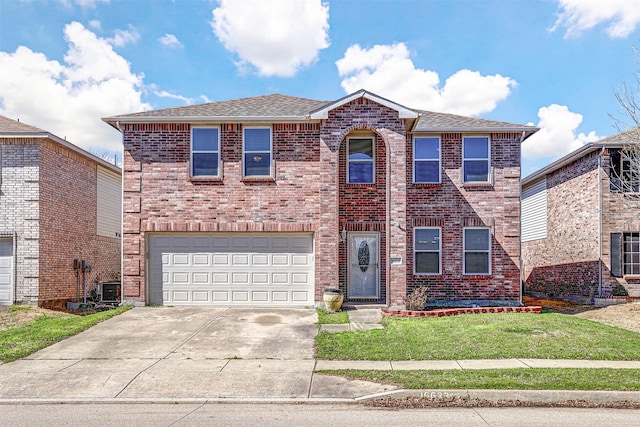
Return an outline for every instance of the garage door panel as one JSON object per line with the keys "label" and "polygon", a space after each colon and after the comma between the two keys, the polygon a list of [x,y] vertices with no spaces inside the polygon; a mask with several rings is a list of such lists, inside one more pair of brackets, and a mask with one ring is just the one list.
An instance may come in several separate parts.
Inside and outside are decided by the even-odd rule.
{"label": "garage door panel", "polygon": [[311,234],[245,233],[227,233],[223,235],[212,233],[177,234],[150,234],[148,243],[150,262],[149,282],[151,303],[162,293],[163,304],[272,305],[313,305],[313,240]]}

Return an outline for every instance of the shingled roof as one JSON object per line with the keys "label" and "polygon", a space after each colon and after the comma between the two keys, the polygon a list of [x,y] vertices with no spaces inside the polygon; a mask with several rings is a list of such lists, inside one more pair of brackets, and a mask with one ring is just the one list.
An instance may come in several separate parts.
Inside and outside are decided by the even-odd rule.
{"label": "shingled roof", "polygon": [[0,115],[0,134],[47,134],[49,133],[34,126],[28,125],[24,123]]}
{"label": "shingled roof", "polygon": [[427,111],[422,111],[415,127],[413,131],[448,131],[453,132],[458,131],[462,132],[467,131],[487,131],[485,130],[528,132],[534,133],[538,128],[531,126],[476,118],[457,115],[452,114]]}
{"label": "shingled roof", "polygon": [[324,106],[327,102],[276,94],[246,98],[164,109],[114,116],[103,119],[108,122],[120,119],[151,118],[220,118],[256,118],[260,117],[271,118],[281,117],[286,118],[305,118],[309,112]]}
{"label": "shingled roof", "polygon": [[417,118],[417,122],[413,130],[419,132],[439,132],[444,131],[457,132],[490,131],[501,132],[526,132],[526,137],[538,131],[536,127],[435,112],[407,108],[361,89],[336,101],[322,101],[276,94],[209,103],[120,115],[103,118],[105,122],[117,128],[119,123],[137,123],[174,121],[181,122],[215,122],[236,120],[241,121],[304,121],[324,118],[325,112],[353,99],[362,96],[395,108],[401,116],[412,120]]}

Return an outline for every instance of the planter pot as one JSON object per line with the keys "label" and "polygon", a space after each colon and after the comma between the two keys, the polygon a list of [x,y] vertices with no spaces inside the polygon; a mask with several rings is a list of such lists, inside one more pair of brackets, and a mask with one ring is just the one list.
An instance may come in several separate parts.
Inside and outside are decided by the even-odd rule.
{"label": "planter pot", "polygon": [[342,291],[336,288],[326,288],[323,295],[323,299],[325,307],[328,312],[335,312],[339,311],[343,302],[344,298]]}

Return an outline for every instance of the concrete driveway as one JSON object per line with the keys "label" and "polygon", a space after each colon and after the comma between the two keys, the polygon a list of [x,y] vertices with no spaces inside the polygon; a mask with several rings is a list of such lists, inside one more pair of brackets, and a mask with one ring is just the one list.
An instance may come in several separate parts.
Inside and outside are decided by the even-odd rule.
{"label": "concrete driveway", "polygon": [[86,331],[44,349],[24,359],[0,366],[0,399],[51,399],[56,400],[153,399],[274,398],[306,399],[312,397],[340,397],[351,398],[384,391],[385,387],[375,384],[314,375],[313,343],[317,330],[315,309],[287,309],[204,307],[138,307],[99,324]]}

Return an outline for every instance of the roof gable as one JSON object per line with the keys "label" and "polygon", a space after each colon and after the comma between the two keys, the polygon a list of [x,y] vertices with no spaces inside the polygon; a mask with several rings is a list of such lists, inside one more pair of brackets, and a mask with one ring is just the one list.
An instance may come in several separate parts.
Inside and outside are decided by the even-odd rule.
{"label": "roof gable", "polygon": [[360,90],[333,102],[329,103],[314,111],[311,111],[309,115],[310,119],[327,119],[329,111],[333,110],[354,100],[360,98],[364,98],[382,105],[398,112],[399,118],[410,119],[418,118],[418,112],[364,90]]}

